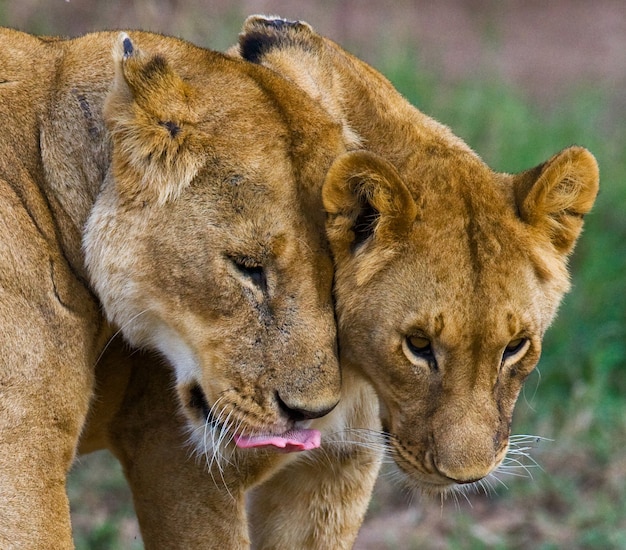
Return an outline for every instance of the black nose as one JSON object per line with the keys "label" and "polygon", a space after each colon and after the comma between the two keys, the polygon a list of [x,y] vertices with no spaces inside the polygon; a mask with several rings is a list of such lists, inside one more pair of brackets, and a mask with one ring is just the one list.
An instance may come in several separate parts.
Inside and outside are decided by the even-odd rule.
{"label": "black nose", "polygon": [[318,418],[324,416],[332,411],[335,407],[337,403],[334,403],[332,406],[321,409],[311,409],[292,406],[284,401],[277,392],[276,398],[280,408],[288,417],[291,421],[300,421]]}

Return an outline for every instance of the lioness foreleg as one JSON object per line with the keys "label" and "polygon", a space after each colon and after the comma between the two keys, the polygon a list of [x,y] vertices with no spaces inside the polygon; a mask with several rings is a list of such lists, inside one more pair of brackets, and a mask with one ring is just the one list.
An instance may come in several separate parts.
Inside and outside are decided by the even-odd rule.
{"label": "lioness foreleg", "polygon": [[188,442],[187,428],[177,401],[169,368],[155,355],[137,352],[131,356],[122,354],[118,343],[114,343],[99,366],[98,381],[111,374],[111,369],[131,369],[123,399],[108,425],[108,446],[121,462],[131,488],[145,548],[159,550],[198,549],[241,550],[249,547],[243,487],[236,477],[228,479],[211,478],[206,456],[195,456]]}
{"label": "lioness foreleg", "polygon": [[58,251],[44,239],[30,217],[0,185],[1,220],[0,225],[0,549],[60,548],[72,548],[69,507],[65,489],[66,476],[73,459],[78,438],[87,412],[93,381],[93,366],[98,327],[97,308],[86,291],[71,275]]}

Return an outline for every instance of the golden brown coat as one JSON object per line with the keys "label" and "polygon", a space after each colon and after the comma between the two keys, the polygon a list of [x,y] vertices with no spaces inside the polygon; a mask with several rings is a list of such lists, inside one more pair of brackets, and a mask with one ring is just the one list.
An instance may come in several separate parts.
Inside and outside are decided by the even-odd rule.
{"label": "golden brown coat", "polygon": [[[342,126],[344,139],[351,150],[332,165],[322,192],[329,216],[327,227],[336,262],[336,290],[343,372],[342,401],[326,419],[342,416],[348,429],[334,436],[344,442],[338,447],[326,436],[325,454],[313,451],[310,460],[294,462],[253,491],[249,500],[253,539],[257,548],[350,548],[362,520],[382,450],[375,435],[380,429],[373,387],[378,395],[387,448],[411,485],[436,494],[490,475],[504,459],[508,448],[511,415],[520,387],[539,359],[542,338],[568,285],[566,262],[597,192],[598,170],[592,155],[580,147],[569,148],[538,167],[518,175],[494,173],[451,131],[409,105],[380,74],[304,24],[254,17],[246,22],[236,54],[269,67],[300,86]],[[213,485],[183,483],[186,509],[178,509],[178,518],[186,522],[178,536],[193,532],[202,540],[202,528],[189,511],[199,509],[215,490]],[[154,385],[152,395],[142,394],[144,408],[120,419],[134,426],[155,416],[150,405],[164,392]],[[150,471],[158,474],[160,452],[176,460],[171,446],[162,446],[143,456],[153,462]],[[177,479],[193,479],[195,469],[182,460],[176,471]],[[159,528],[172,527],[175,539],[177,511],[173,506]],[[206,525],[205,539],[210,540],[212,526]],[[160,495],[164,503],[175,501],[169,495]]]}

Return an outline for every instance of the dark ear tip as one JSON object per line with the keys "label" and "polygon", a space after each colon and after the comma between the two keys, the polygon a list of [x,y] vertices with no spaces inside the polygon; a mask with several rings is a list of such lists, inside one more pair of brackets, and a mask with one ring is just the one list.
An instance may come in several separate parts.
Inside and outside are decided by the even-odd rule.
{"label": "dark ear tip", "polygon": [[134,49],[132,42],[129,37],[126,37],[123,41],[123,53],[125,58],[129,57],[133,53]]}
{"label": "dark ear tip", "polygon": [[296,27],[302,24],[297,20],[290,20],[277,17],[268,17],[260,15],[256,15],[246,19],[245,26],[252,24],[280,30],[290,27]]}
{"label": "dark ear tip", "polygon": [[260,63],[264,55],[273,49],[300,44],[302,36],[314,34],[313,28],[304,21],[283,19],[278,17],[268,17],[260,15],[252,15],[245,20],[242,31],[239,37],[239,53],[242,58],[253,63]]}
{"label": "dark ear tip", "polygon": [[135,50],[134,46],[130,38],[127,33],[121,32],[118,36],[118,49],[121,44],[122,56],[124,60],[130,57],[134,54]]}
{"label": "dark ear tip", "polygon": [[277,18],[278,19],[266,19],[266,26],[268,26],[278,30],[281,30],[285,28],[298,26],[299,22],[295,21]]}

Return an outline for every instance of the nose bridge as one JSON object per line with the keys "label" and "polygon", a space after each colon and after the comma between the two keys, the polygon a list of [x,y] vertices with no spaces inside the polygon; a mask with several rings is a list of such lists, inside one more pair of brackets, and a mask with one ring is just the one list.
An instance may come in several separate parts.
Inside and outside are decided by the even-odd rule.
{"label": "nose bridge", "polygon": [[479,387],[483,377],[481,371],[481,365],[480,361],[481,351],[481,347],[480,342],[472,338],[468,337],[462,342],[448,350],[443,368],[444,374],[444,388],[455,395],[461,396],[464,399]]}
{"label": "nose bridge", "polygon": [[283,410],[298,411],[298,415],[304,418],[334,407],[339,398],[341,382],[337,353],[336,325],[332,300],[332,263],[329,252],[325,249],[314,225],[310,223],[304,227],[292,227],[293,231],[298,230],[300,237],[286,240],[280,260],[280,280],[276,281],[277,292],[271,296],[271,304],[274,320],[268,336],[271,343],[267,363],[275,366],[274,385]]}
{"label": "nose bridge", "polygon": [[[468,391],[474,393],[491,392],[495,385],[499,371],[500,361],[493,344],[489,339],[489,335],[485,336],[484,331],[477,330],[475,334],[468,334],[464,342],[448,352],[445,370],[445,375],[449,386],[462,393]],[[485,325],[477,325],[483,329]]]}
{"label": "nose bridge", "polygon": [[433,434],[436,448],[435,465],[442,474],[461,483],[480,479],[487,475],[495,465],[496,453],[494,439],[498,425],[498,413],[494,398],[492,381],[484,371],[490,370],[491,365],[481,365],[476,346],[468,346],[463,353],[457,354],[455,366],[449,365],[448,370],[455,373],[445,373],[444,396],[433,423]]}
{"label": "nose bridge", "polygon": [[270,363],[277,365],[276,380],[276,389],[285,408],[300,411],[306,416],[306,411],[314,412],[332,409],[340,398],[341,378],[337,354],[336,328],[333,310],[330,304],[321,304],[315,297],[305,296],[302,300],[297,296],[292,296],[283,303],[283,313],[272,338],[276,344],[272,348]]}

